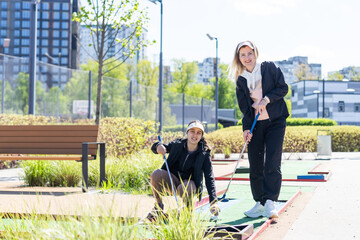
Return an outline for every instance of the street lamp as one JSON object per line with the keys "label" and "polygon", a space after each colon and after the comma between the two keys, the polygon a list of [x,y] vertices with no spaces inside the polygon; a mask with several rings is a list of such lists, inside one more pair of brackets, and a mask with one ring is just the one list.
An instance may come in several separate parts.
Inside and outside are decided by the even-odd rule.
{"label": "street lamp", "polygon": [[10,45],[10,40],[9,38],[5,38],[3,41],[2,52],[4,54],[3,56],[2,71],[2,93],[1,110],[2,115],[4,112],[5,94],[5,76],[6,78],[5,71],[5,48],[9,47]]}
{"label": "street lamp", "polygon": [[163,63],[162,43],[162,39],[163,23],[163,4],[162,0],[148,0],[156,5],[158,1],[160,4],[160,13],[161,17],[160,24],[161,28],[160,29],[160,54],[159,59],[160,57],[159,64],[159,132],[163,131],[162,130],[163,124],[163,83],[162,79]]}
{"label": "street lamp", "polygon": [[37,28],[37,6],[40,2],[40,0],[33,0],[32,2],[31,0],[30,21],[30,54],[29,59],[30,57],[29,68],[29,108],[28,113],[34,115],[35,113],[35,98],[36,90],[35,92],[36,86],[36,56]]}
{"label": "street lamp", "polygon": [[319,95],[320,91],[318,90],[314,90],[313,93],[317,94],[317,118],[319,118]]}
{"label": "street lamp", "polygon": [[215,100],[216,104],[215,115],[215,130],[219,129],[218,128],[218,75],[217,71],[218,65],[218,39],[217,37],[213,37],[209,34],[206,34],[209,39],[212,40],[216,39],[216,51],[215,68],[215,76],[216,80],[215,85]]}

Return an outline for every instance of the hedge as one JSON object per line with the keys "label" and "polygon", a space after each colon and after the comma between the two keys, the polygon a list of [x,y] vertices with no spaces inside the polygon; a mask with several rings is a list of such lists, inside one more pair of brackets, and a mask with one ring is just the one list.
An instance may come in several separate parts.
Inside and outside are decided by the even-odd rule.
{"label": "hedge", "polygon": [[[287,126],[336,126],[337,124],[338,123],[334,120],[322,118],[317,118],[313,119],[309,118],[287,118],[286,120]],[[237,125],[242,125],[242,120],[238,121]]]}
{"label": "hedge", "polygon": [[[284,152],[317,152],[317,130],[330,130],[332,139],[332,152],[352,152],[360,150],[360,127],[356,126],[327,126],[329,127],[321,126],[288,126],[286,130],[283,148]],[[242,127],[238,126],[223,129],[210,133],[206,137],[216,154],[217,153],[224,153],[229,150],[232,153],[239,153],[244,145]]]}

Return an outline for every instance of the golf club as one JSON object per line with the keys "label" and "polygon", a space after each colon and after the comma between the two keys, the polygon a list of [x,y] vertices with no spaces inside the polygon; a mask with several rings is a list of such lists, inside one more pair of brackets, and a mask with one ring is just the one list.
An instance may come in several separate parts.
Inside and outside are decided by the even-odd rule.
{"label": "golf club", "polygon": [[[246,140],[242,150],[237,162],[234,170],[231,177],[225,192],[224,191],[224,195],[220,198],[219,197],[218,201],[227,202],[229,201],[229,199],[225,199],[226,195],[227,192],[232,181],[232,179],[240,161],[243,154],[247,145],[247,141]],[[250,134],[252,133],[258,118],[260,114],[259,112],[256,116],[251,128],[250,133]]]}
{"label": "golf club", "polygon": [[[173,183],[171,175],[167,162],[165,154],[163,155],[166,167],[170,180],[173,192],[174,192],[175,199],[177,204],[178,208],[180,208],[179,205],[175,189]],[[158,137],[160,143],[162,143],[162,140],[160,134]]]}

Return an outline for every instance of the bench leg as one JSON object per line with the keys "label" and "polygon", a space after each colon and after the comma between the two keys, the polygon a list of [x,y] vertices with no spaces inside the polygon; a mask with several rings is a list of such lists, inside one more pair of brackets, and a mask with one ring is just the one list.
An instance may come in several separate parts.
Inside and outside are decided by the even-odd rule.
{"label": "bench leg", "polygon": [[107,181],[106,180],[105,175],[105,143],[100,143],[100,186],[103,186],[103,182]]}
{"label": "bench leg", "polygon": [[83,143],[82,146],[82,173],[83,177],[82,186],[82,190],[83,192],[87,192],[88,188],[88,145],[87,143]]}

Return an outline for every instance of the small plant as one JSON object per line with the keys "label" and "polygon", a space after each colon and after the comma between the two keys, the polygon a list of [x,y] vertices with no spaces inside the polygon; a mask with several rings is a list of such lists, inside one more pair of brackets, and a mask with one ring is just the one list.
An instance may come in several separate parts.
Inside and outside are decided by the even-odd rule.
{"label": "small plant", "polygon": [[228,146],[224,148],[223,152],[225,156],[225,158],[229,158],[231,153],[231,151],[230,146],[229,148]]}

